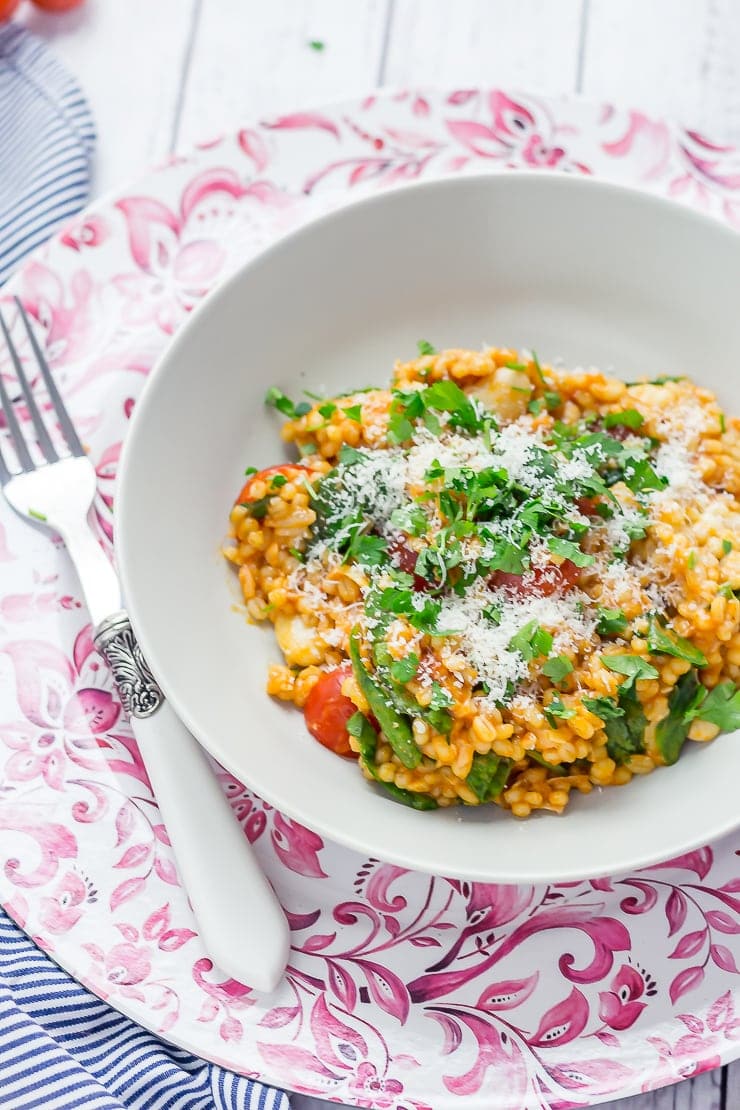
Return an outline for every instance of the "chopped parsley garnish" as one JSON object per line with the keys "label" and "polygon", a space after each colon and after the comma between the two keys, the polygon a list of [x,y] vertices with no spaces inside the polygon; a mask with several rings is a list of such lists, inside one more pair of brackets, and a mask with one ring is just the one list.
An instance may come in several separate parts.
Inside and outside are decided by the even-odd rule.
{"label": "chopped parsley garnish", "polygon": [[628,409],[621,411],[607,414],[604,418],[604,426],[606,429],[617,426],[623,426],[632,429],[638,429],[644,422],[644,418],[641,413],[634,409]]}
{"label": "chopped parsley garnish", "polygon": [[644,744],[645,730],[648,723],[641,704],[637,699],[635,691],[624,684],[620,689],[618,703],[620,714],[606,720],[605,725],[608,755],[618,764],[627,762],[632,755],[644,752],[645,748]]}
{"label": "chopped parsley garnish", "polygon": [[723,556],[728,555],[733,549],[733,545],[731,541],[727,539],[722,539],[722,548]]}
{"label": "chopped parsley garnish", "polygon": [[511,639],[508,646],[510,650],[518,652],[527,663],[541,656],[548,656],[552,648],[553,642],[553,637],[551,633],[541,627],[536,620],[532,620],[523,626]]}
{"label": "chopped parsley garnish", "polygon": [[688,715],[691,720],[697,718],[717,725],[721,731],[732,731],[740,728],[740,688],[731,681],[724,681],[709,692],[705,692],[695,706],[691,708]]}
{"label": "chopped parsley garnish", "polygon": [[412,652],[402,659],[394,661],[389,668],[391,676],[397,681],[401,683],[407,683],[415,677],[419,666],[420,661],[419,656]]}
{"label": "chopped parsley garnish", "polygon": [[574,669],[573,664],[567,656],[559,655],[550,658],[543,664],[541,670],[555,684],[559,684],[568,674],[572,673]]}
{"label": "chopped parsley garnish", "polygon": [[586,567],[592,565],[595,561],[594,556],[583,552],[578,545],[571,541],[555,536],[550,536],[547,541],[549,549],[555,554],[567,559],[574,563],[578,567]]}
{"label": "chopped parsley garnish", "polygon": [[357,404],[343,409],[344,414],[350,419],[357,422],[361,422],[362,418],[362,404]]}
{"label": "chopped parsley garnish", "polygon": [[596,631],[601,635],[621,635],[626,631],[629,626],[629,622],[621,609],[617,608],[612,609],[599,606],[597,609],[598,619]]}
{"label": "chopped parsley garnish", "polygon": [[313,51],[318,52],[323,52],[326,46],[325,41],[317,39],[313,39],[308,41],[308,45]]}
{"label": "chopped parsley garnish", "polygon": [[425,356],[437,354],[436,348],[426,340],[422,339],[417,342],[418,352],[419,356]]}
{"label": "chopped parsley garnish", "polygon": [[630,690],[636,681],[648,679],[659,679],[659,673],[656,668],[640,655],[619,654],[615,655],[602,656],[601,662],[607,669],[626,677],[626,680],[619,689],[624,690]]}
{"label": "chopped parsley garnish", "polygon": [[650,617],[648,636],[648,646],[651,652],[668,655],[685,660],[699,667],[707,666],[707,660],[704,654],[687,640],[669,629],[662,627],[654,615]]}
{"label": "chopped parsley garnish", "polygon": [[276,387],[273,386],[268,389],[265,399],[265,403],[273,407],[284,415],[291,419],[295,419],[307,414],[311,409],[312,406],[307,402],[300,402],[296,404]]}

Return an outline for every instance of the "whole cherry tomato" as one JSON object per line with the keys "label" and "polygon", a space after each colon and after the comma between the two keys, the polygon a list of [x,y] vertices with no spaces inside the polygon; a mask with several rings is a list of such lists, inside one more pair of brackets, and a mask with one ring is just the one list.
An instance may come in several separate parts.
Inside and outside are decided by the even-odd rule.
{"label": "whole cherry tomato", "polygon": [[0,21],[10,18],[17,8],[21,0],[0,0]]}
{"label": "whole cherry tomato", "polygon": [[283,475],[288,481],[301,472],[305,472],[306,468],[299,464],[283,464],[266,468],[250,476],[236,499],[236,503],[243,504],[255,500],[253,489],[258,482],[267,482],[269,488],[270,480],[278,474]]}
{"label": "whole cherry tomato", "polygon": [[32,0],[33,3],[42,10],[50,12],[64,12],[70,10],[79,6],[85,0]]}
{"label": "whole cherry tomato", "polygon": [[350,699],[341,693],[342,682],[353,672],[350,664],[344,664],[321,676],[311,691],[304,707],[304,714],[307,728],[318,742],[338,755],[356,757],[356,753],[351,750],[346,724],[356,711],[356,707]]}

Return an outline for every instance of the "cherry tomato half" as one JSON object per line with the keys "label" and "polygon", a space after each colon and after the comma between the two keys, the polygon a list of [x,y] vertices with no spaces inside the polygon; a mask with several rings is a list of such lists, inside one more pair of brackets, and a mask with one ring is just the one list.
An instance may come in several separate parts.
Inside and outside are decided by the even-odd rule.
{"label": "cherry tomato half", "polygon": [[418,555],[407,542],[405,535],[399,534],[391,538],[388,544],[388,552],[393,563],[402,571],[413,576],[413,589],[418,592],[429,588],[430,584],[428,580],[415,573]]}
{"label": "cherry tomato half", "polygon": [[35,5],[45,11],[52,12],[63,12],[78,7],[85,0],[31,0]]}
{"label": "cherry tomato half", "polygon": [[356,711],[356,707],[350,699],[341,693],[342,682],[353,672],[350,664],[344,664],[327,673],[322,674],[308,696],[304,709],[305,720],[308,730],[320,744],[339,755],[357,758],[355,753],[351,750],[346,724]]}
{"label": "cherry tomato half", "polygon": [[269,487],[270,480],[276,475],[281,474],[285,476],[287,480],[291,480],[296,474],[307,471],[305,467],[300,464],[283,464],[266,468],[250,476],[242,488],[236,499],[236,503],[243,504],[256,499],[252,491],[258,482],[267,482]]}
{"label": "cherry tomato half", "polygon": [[598,507],[601,502],[598,498],[588,497],[582,497],[577,499],[576,504],[579,512],[585,516],[592,517],[599,516]]}
{"label": "cherry tomato half", "polygon": [[0,21],[10,18],[17,8],[21,0],[0,0]]}
{"label": "cherry tomato half", "polygon": [[497,570],[489,579],[489,584],[495,588],[504,588],[520,596],[534,593],[544,596],[549,596],[560,590],[565,591],[572,589],[576,584],[579,576],[579,568],[570,560],[566,559],[559,565],[552,564],[546,567],[536,567],[521,576]]}

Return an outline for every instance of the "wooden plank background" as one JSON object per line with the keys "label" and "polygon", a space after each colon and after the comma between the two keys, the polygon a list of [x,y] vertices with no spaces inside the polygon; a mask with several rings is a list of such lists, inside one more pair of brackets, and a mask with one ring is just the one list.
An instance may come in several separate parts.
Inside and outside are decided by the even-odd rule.
{"label": "wooden plank background", "polygon": [[[97,195],[136,176],[177,149],[238,126],[256,116],[366,92],[372,86],[504,84],[547,93],[572,93],[639,106],[647,111],[671,115],[721,141],[740,142],[740,3],[736,0],[89,0],[81,9],[63,16],[46,15],[27,6],[19,18],[50,42],[80,80],[93,106],[100,132],[94,189]],[[740,1106],[740,1064],[653,1093],[605,1104],[611,1110],[738,1110]],[[295,1097],[295,1110],[316,1110],[319,1101]],[[326,44],[320,53],[309,48],[311,39]]]}

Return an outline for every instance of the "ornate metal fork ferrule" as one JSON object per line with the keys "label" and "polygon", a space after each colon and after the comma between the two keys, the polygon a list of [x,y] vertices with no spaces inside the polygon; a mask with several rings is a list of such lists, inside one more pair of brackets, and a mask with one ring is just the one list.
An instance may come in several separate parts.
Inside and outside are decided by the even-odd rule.
{"label": "ornate metal fork ferrule", "polygon": [[111,670],[125,711],[131,716],[142,718],[151,717],[164,701],[164,695],[155,680],[143,655],[126,612],[121,610],[102,621],[95,631],[94,640],[97,649],[106,660]]}

